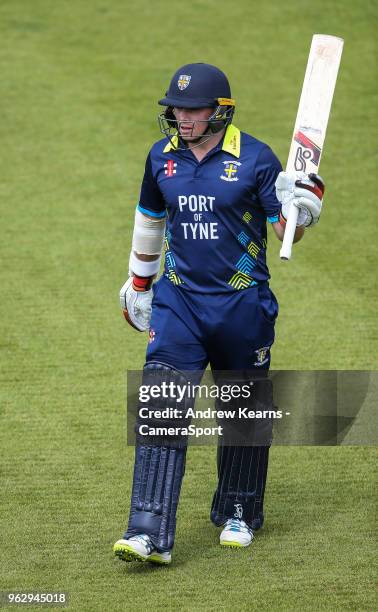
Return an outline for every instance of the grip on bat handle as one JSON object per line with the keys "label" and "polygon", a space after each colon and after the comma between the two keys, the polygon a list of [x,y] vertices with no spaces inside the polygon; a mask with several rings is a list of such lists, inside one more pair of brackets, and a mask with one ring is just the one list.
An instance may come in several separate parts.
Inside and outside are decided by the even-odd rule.
{"label": "grip on bat handle", "polygon": [[297,222],[299,210],[296,206],[291,205],[286,223],[282,246],[280,252],[280,258],[283,260],[288,260],[291,258],[291,254],[292,246],[296,229]]}

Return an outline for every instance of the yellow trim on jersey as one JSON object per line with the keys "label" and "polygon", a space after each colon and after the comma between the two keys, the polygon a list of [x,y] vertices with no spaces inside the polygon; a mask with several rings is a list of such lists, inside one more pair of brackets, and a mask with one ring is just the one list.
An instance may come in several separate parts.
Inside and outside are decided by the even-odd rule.
{"label": "yellow trim on jersey", "polygon": [[[240,157],[240,130],[234,125],[231,124],[227,126],[225,134],[223,143],[222,150],[238,158]],[[174,135],[168,142],[164,148],[162,153],[167,153],[171,151],[176,149],[178,145],[178,136]]]}
{"label": "yellow trim on jersey", "polygon": [[230,123],[227,127],[223,143],[222,150],[227,152],[238,158],[240,157],[240,143],[241,139],[240,135],[240,131],[237,127]]}

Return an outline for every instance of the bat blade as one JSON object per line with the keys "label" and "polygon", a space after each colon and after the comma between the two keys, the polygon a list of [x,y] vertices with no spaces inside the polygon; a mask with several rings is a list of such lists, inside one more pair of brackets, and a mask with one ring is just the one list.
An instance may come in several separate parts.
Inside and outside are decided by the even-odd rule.
{"label": "bat blade", "polygon": [[[315,34],[312,39],[295,125],[286,167],[286,171],[298,171],[308,173],[318,171],[324,143],[332,101],[344,43],[343,39],[329,35]],[[286,225],[284,238],[280,254],[281,259],[286,260],[290,259],[292,246],[298,215],[297,207],[292,207]]]}

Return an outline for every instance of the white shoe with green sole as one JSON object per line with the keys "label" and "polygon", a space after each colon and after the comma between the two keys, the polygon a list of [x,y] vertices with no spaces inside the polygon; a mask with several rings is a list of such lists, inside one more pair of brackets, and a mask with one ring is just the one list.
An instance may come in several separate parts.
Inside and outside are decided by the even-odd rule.
{"label": "white shoe with green sole", "polygon": [[237,519],[232,518],[227,520],[223,527],[223,530],[220,535],[220,543],[222,546],[235,547],[246,547],[250,545],[253,539],[253,532],[244,521]]}
{"label": "white shoe with green sole", "polygon": [[116,542],[113,547],[113,551],[118,558],[124,561],[134,561],[149,562],[157,564],[167,564],[171,563],[171,552],[165,552],[161,553],[156,550],[147,534],[140,534],[127,539],[121,539]]}

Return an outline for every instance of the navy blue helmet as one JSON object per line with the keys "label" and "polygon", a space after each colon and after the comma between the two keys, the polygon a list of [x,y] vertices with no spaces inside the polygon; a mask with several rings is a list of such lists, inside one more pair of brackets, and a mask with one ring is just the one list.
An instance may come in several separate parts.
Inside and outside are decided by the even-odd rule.
{"label": "navy blue helmet", "polygon": [[226,75],[219,69],[212,65],[204,63],[185,64],[176,71],[172,78],[164,98],[159,100],[159,104],[168,108],[158,116],[161,131],[172,141],[172,137],[179,134],[178,123],[173,113],[173,108],[186,108],[190,109],[207,108],[214,108],[213,114],[209,117],[206,135],[213,134],[219,132],[231,122],[235,108],[235,102],[231,97],[231,89]]}

